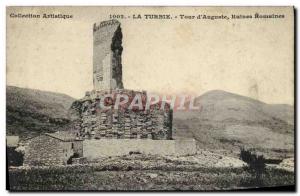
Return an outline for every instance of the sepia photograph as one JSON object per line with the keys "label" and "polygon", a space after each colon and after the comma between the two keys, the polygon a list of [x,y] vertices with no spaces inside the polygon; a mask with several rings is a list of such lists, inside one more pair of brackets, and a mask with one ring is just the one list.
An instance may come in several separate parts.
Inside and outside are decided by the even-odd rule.
{"label": "sepia photograph", "polygon": [[273,191],[278,190],[295,191],[295,74],[295,9],[291,6],[238,7],[156,6],[145,7],[127,6],[7,6],[6,11],[6,154],[7,190],[12,192],[33,191],[240,191]]}

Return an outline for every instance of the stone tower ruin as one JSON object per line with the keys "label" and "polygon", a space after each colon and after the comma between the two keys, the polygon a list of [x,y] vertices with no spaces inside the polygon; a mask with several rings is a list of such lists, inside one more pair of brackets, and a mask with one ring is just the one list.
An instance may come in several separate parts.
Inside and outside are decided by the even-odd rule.
{"label": "stone tower ruin", "polygon": [[123,49],[122,44],[122,33],[121,29],[120,24],[117,20],[111,20],[105,21],[99,24],[95,23],[93,27],[93,80],[94,90],[110,90],[123,89],[122,74],[122,68],[121,57]]}
{"label": "stone tower ruin", "polygon": [[[71,118],[73,122],[74,128],[80,137],[84,139],[144,139],[163,140],[172,140],[172,111],[167,103],[165,109],[160,109],[160,103],[151,106],[149,109],[135,110],[128,108],[129,104],[125,104],[116,109],[114,105],[116,102],[116,96],[119,94],[127,95],[131,101],[137,96],[140,96],[143,100],[147,100],[147,95],[146,91],[139,91],[124,89],[122,81],[122,68],[121,57],[123,49],[122,44],[122,35],[120,23],[116,20],[110,20],[93,25],[93,77],[94,89],[86,94],[83,98],[75,101],[72,105],[70,111]],[[101,100],[106,104],[105,108],[101,106]],[[110,94],[112,97],[105,97]]]}

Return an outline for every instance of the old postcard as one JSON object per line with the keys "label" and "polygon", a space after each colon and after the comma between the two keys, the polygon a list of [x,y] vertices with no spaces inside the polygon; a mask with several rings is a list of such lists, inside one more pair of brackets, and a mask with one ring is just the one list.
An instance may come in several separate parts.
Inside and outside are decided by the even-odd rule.
{"label": "old postcard", "polygon": [[6,116],[6,138],[8,183],[6,188],[12,191],[173,191],[246,190],[268,188],[268,190],[295,190],[294,148],[295,144],[294,99],[294,7],[104,7],[44,6],[40,7],[6,7],[6,55],[7,59]]}

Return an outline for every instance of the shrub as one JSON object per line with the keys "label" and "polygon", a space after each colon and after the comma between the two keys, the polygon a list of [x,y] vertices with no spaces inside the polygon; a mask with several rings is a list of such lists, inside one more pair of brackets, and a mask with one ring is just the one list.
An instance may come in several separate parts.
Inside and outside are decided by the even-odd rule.
{"label": "shrub", "polygon": [[13,166],[21,166],[23,163],[23,157],[24,155],[22,153],[15,150],[15,147],[8,147],[6,148],[7,158],[7,165],[8,167]]}
{"label": "shrub", "polygon": [[255,175],[256,184],[258,185],[262,185],[262,176],[265,171],[266,167],[266,161],[263,155],[258,155],[253,152],[249,151],[251,150],[245,150],[243,147],[240,152],[240,159],[242,160],[248,164],[248,168],[251,174],[254,175]]}

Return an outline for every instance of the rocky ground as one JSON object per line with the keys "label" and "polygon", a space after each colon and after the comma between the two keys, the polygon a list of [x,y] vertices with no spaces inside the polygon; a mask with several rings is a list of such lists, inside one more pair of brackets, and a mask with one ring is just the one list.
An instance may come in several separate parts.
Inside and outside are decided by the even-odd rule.
{"label": "rocky ground", "polygon": [[289,171],[294,172],[294,158],[287,158],[289,159],[284,159],[278,166],[277,164],[277,168],[279,168]]}
{"label": "rocky ground", "polygon": [[123,170],[126,167],[130,167],[133,169],[154,169],[160,167],[166,169],[173,169],[171,168],[178,169],[191,170],[201,168],[241,168],[247,165],[242,161],[232,157],[226,156],[219,154],[213,153],[209,151],[199,151],[196,155],[186,156],[165,156],[151,155],[137,154],[129,155],[114,157],[105,157],[95,160],[90,163],[99,167],[114,167],[123,166]]}
{"label": "rocky ground", "polygon": [[193,156],[161,156],[140,154],[136,154],[113,157],[104,157],[84,165],[74,165],[36,168],[24,167],[10,168],[9,172],[10,190],[130,190],[191,190],[216,190],[241,189],[268,186],[273,186],[294,185],[294,174],[293,172],[274,167],[268,167],[264,173],[262,182],[258,184],[254,175],[249,172],[245,163],[238,159],[231,157],[213,153],[208,151],[203,151]]}

